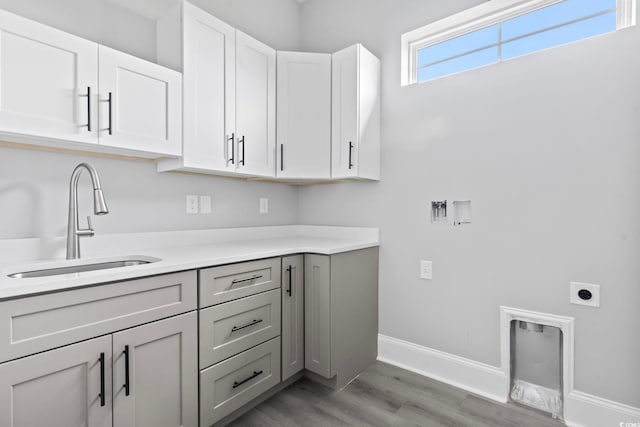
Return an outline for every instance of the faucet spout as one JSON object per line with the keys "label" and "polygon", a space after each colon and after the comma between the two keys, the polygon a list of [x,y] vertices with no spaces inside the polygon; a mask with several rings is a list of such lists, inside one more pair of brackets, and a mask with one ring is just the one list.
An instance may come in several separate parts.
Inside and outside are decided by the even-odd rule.
{"label": "faucet spout", "polygon": [[87,170],[91,179],[93,188],[94,210],[94,215],[103,215],[109,213],[101,186],[99,176],[95,168],[91,165],[87,163],[80,163],[73,171],[70,182],[69,199],[69,209],[67,235],[67,250],[66,259],[76,259],[80,258],[80,237],[92,237],[95,233],[91,226],[90,216],[88,219],[89,225],[87,229],[80,229],[78,218],[78,210],[77,189],[80,176],[83,170]]}

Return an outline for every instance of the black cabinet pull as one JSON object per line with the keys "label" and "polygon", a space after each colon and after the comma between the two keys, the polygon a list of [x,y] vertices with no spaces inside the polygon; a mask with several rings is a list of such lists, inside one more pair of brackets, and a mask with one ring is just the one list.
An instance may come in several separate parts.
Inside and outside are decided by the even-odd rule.
{"label": "black cabinet pull", "polygon": [[252,326],[260,323],[264,321],[261,319],[254,319],[253,321],[241,326],[233,326],[231,333],[237,332],[238,331]]}
{"label": "black cabinet pull", "polygon": [[254,281],[252,280],[258,279],[264,277],[261,275],[255,275],[251,277],[244,279],[236,279],[231,282],[231,286],[235,285],[236,284],[245,282],[250,281]]}
{"label": "black cabinet pull", "polygon": [[263,371],[261,370],[259,371],[254,371],[252,375],[244,380],[243,380],[239,382],[234,382],[232,387],[234,389],[251,380],[257,377],[263,373]]}
{"label": "black cabinet pull", "polygon": [[229,138],[226,139],[227,147],[228,147],[229,140],[231,143],[231,159],[226,159],[232,163],[230,164],[235,164],[235,133],[232,133],[230,138]]}
{"label": "black cabinet pull", "polygon": [[287,269],[286,271],[288,272],[288,288],[286,291],[291,298],[292,294],[292,266],[290,265]]}
{"label": "black cabinet pull", "polygon": [[281,165],[280,170],[283,171],[284,169],[284,156],[283,152],[284,150],[284,146],[285,145],[281,144],[280,149],[280,153]]}
{"label": "black cabinet pull", "polygon": [[123,353],[125,358],[125,382],[123,386],[125,390],[125,396],[129,396],[130,394],[130,380],[129,359],[129,345],[125,345]]}
{"label": "black cabinet pull", "polygon": [[352,159],[352,151],[354,147],[354,146],[350,140],[349,145],[349,164],[348,168],[351,169],[352,169],[354,165],[353,166]]}
{"label": "black cabinet pull", "polygon": [[109,92],[108,97],[108,134],[112,136],[112,103],[113,101],[112,92]]}
{"label": "black cabinet pull", "polygon": [[88,86],[87,89],[87,125],[86,125],[88,132],[92,132],[91,119],[91,87]]}
{"label": "black cabinet pull", "polygon": [[105,392],[105,353],[103,352],[101,353],[100,354],[99,360],[100,366],[100,395],[99,393],[100,401],[100,407],[104,407],[106,403],[105,400],[106,399]]}
{"label": "black cabinet pull", "polygon": [[243,134],[242,138],[239,138],[238,140],[238,144],[242,143],[242,159],[238,161],[239,166],[240,164],[244,166],[245,164],[245,137]]}

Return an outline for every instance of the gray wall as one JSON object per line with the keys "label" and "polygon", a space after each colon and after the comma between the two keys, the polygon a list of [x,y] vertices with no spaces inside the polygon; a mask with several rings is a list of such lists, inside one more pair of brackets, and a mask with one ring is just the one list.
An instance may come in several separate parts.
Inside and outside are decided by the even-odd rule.
{"label": "gray wall", "polygon": [[[65,235],[66,226],[68,181],[75,164],[84,161],[92,162],[100,172],[111,214],[93,219],[97,233],[157,231],[226,227],[292,224],[298,223],[297,204],[297,188],[288,185],[251,182],[224,178],[179,174],[157,174],[152,162],[119,160],[82,155],[45,152],[0,146],[0,239]],[[106,0],[0,0],[1,8],[147,59],[155,60],[155,23]],[[295,0],[263,0],[205,1],[197,1],[234,25],[249,27],[266,42],[277,48],[291,48],[297,44],[298,21],[291,16],[300,7]],[[186,215],[185,194],[211,194],[213,201],[213,213],[209,215]],[[87,177],[82,177],[81,216],[91,213]],[[259,197],[270,198],[270,214],[259,214]],[[269,7],[269,13],[264,12],[266,3]],[[147,0],[129,0],[134,3]]]}
{"label": "gray wall", "polygon": [[[381,228],[380,333],[492,365],[499,366],[499,305],[504,305],[576,317],[575,385],[578,390],[639,407],[640,301],[640,230],[638,216],[640,209],[640,57],[636,54],[640,39],[640,28],[634,28],[415,86],[400,88],[400,34],[482,1],[474,0],[450,2],[415,0],[312,0],[302,5],[302,48],[309,51],[330,52],[360,41],[382,59],[382,182],[301,188],[299,201],[301,223],[376,226]],[[473,224],[457,227],[430,224],[427,207],[430,200],[472,199]],[[602,284],[602,307],[598,309],[569,305],[569,281],[581,281]],[[433,281],[419,279],[419,259],[433,260]]]}

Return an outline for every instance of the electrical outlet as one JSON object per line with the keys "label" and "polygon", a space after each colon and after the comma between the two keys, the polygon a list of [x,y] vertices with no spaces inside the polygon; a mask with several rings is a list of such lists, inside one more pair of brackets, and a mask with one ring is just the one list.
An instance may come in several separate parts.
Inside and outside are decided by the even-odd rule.
{"label": "electrical outlet", "polygon": [[212,205],[211,196],[207,195],[201,195],[199,200],[200,204],[200,213],[205,214],[211,214],[212,212]]}
{"label": "electrical outlet", "polygon": [[269,211],[269,202],[268,198],[260,198],[259,203],[260,203],[259,206],[260,206],[259,211],[261,214],[267,214]]}
{"label": "electrical outlet", "polygon": [[596,284],[583,283],[579,282],[570,282],[570,303],[580,305],[595,307],[600,307],[600,285]]}
{"label": "electrical outlet", "polygon": [[197,214],[199,210],[198,211],[199,203],[199,197],[196,195],[187,195],[186,198],[186,213],[189,214]]}
{"label": "electrical outlet", "polygon": [[432,261],[421,260],[420,263],[420,278],[422,279],[431,280],[432,278]]}

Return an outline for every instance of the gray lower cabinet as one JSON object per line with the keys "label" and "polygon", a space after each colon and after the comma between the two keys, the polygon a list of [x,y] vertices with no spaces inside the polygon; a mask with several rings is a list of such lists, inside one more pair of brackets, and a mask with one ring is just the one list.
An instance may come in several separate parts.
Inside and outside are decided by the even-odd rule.
{"label": "gray lower cabinet", "polygon": [[378,247],[330,255],[305,254],[305,368],[325,378],[336,378],[336,388],[343,388],[371,363],[375,361],[377,353],[378,317]]}
{"label": "gray lower cabinet", "polygon": [[[0,364],[0,426],[7,427],[31,426],[100,427],[112,427],[111,383],[105,379],[111,377],[111,336],[104,336],[13,361]],[[100,398],[101,386],[104,387],[104,405]],[[103,369],[105,381],[101,382],[101,369]],[[104,364],[100,363],[100,355],[104,355]]]}
{"label": "gray lower cabinet", "polygon": [[248,403],[280,382],[280,348],[281,344],[280,337],[277,337],[203,370],[200,374],[200,415],[202,427],[210,426],[224,417]]}
{"label": "gray lower cabinet", "polygon": [[282,258],[282,353],[282,382],[305,368],[304,338],[304,255],[294,255]]}
{"label": "gray lower cabinet", "polygon": [[0,365],[0,425],[8,427],[28,426],[101,427],[148,427],[196,427],[198,423],[197,392],[197,327],[196,312],[167,319],[5,363]]}
{"label": "gray lower cabinet", "polygon": [[197,340],[197,316],[196,311],[179,316],[162,320],[113,334],[113,409],[114,427],[124,426],[133,427],[185,427],[198,425],[198,379]]}

